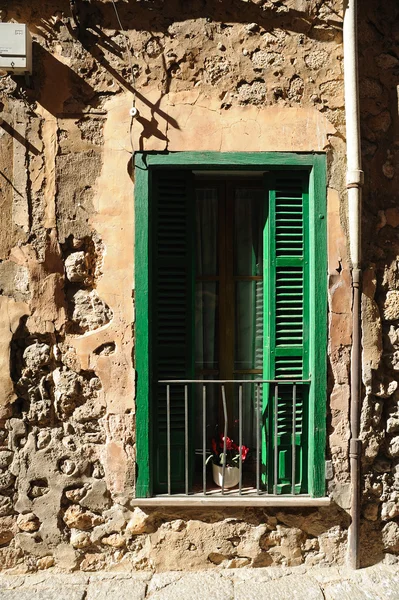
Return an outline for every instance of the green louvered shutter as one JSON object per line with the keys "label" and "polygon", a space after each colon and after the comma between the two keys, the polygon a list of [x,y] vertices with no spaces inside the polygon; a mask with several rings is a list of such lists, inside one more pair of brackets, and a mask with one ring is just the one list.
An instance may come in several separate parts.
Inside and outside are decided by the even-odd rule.
{"label": "green louvered shutter", "polygon": [[[280,380],[309,380],[309,280],[308,179],[307,173],[277,171],[267,177],[269,201],[269,216],[265,247],[266,255],[265,292],[265,352],[264,356],[265,378]],[[268,417],[266,451],[269,491],[277,493],[292,493],[292,443],[294,438],[296,447],[295,458],[295,493],[305,492],[307,483],[307,458],[308,384],[297,385],[296,394],[296,424],[293,436],[293,386],[280,384],[278,388],[277,413],[277,478],[275,460],[275,391],[272,384],[267,392]]]}
{"label": "green louvered shutter", "polygon": [[[154,200],[152,249],[153,255],[152,268],[152,358],[153,448],[154,493],[163,493],[167,492],[167,413],[166,386],[156,384],[160,380],[181,380],[193,378],[193,293],[194,277],[192,241],[193,237],[193,209],[191,173],[183,171],[159,171],[154,173],[152,184],[152,191]],[[172,385],[170,389],[171,457],[171,480],[173,492],[184,492],[185,456],[185,412],[184,385]],[[192,448],[189,448],[189,473],[192,473]],[[188,400],[191,414],[191,393]],[[193,440],[190,432],[189,439]]]}

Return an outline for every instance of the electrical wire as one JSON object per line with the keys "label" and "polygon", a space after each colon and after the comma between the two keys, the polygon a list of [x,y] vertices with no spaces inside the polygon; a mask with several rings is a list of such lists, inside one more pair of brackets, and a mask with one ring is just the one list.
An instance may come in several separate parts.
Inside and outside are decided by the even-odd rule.
{"label": "electrical wire", "polygon": [[[122,24],[115,1],[116,0],[112,0],[112,4],[115,12],[116,17],[119,27],[123,34],[125,39],[126,50],[128,55],[129,65],[131,73],[132,85],[133,90],[132,95],[132,108],[135,109],[136,107],[136,96],[135,92],[136,86],[136,81],[132,59],[134,56],[134,51],[132,46],[128,35]],[[132,153],[132,163],[134,160],[134,154],[133,131],[133,126],[134,118],[132,115],[131,119],[129,131],[130,141]]]}
{"label": "electrical wire", "polygon": [[[132,61],[132,57],[134,57],[134,52],[128,35],[122,24],[115,2],[115,0],[112,0],[112,3],[115,13],[120,29],[124,35],[127,53],[128,55],[129,65],[131,73],[133,90],[135,88],[135,75]],[[133,107],[135,104],[135,93],[133,93]]]}

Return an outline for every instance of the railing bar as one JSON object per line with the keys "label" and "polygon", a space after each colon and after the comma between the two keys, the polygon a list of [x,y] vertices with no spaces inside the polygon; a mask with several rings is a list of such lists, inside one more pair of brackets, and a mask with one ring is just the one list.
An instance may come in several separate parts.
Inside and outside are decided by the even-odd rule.
{"label": "railing bar", "polygon": [[226,466],[227,436],[228,425],[228,421],[226,401],[225,388],[223,384],[221,388],[222,394],[222,398],[224,418],[224,432],[223,449],[224,459],[222,465],[222,495],[224,495],[225,470]]}
{"label": "railing bar", "polygon": [[243,413],[242,408],[243,392],[242,383],[239,386],[239,495],[242,495],[242,448],[243,444],[242,439],[242,425]]}
{"label": "railing bar", "polygon": [[202,432],[203,442],[203,494],[206,495],[206,387],[207,386],[203,385],[203,425],[202,429],[204,430]]}
{"label": "railing bar", "polygon": [[256,385],[256,431],[257,429],[256,438],[256,483],[257,495],[261,494],[260,493],[260,433],[261,435],[260,428],[260,421],[261,423],[260,416],[261,411],[260,402],[260,385],[258,382]]}
{"label": "railing bar", "polygon": [[274,484],[273,488],[274,494],[277,494],[278,474],[278,386],[276,383],[275,387],[274,404]]}
{"label": "railing bar", "polygon": [[189,457],[189,453],[188,446],[189,442],[188,431],[188,386],[186,383],[185,388],[185,492],[187,496],[189,492],[189,463],[188,465]]}
{"label": "railing bar", "polygon": [[167,385],[167,479],[168,495],[171,495],[171,443],[170,420],[170,385]]}
{"label": "railing bar", "polygon": [[293,398],[292,421],[292,494],[295,495],[295,487],[296,465],[296,448],[295,443],[296,445],[296,383],[293,386]]}

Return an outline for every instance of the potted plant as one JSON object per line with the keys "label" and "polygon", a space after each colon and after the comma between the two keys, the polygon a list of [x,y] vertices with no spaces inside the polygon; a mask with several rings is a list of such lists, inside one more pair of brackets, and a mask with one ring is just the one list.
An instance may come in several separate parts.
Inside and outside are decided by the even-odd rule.
{"label": "potted plant", "polygon": [[211,446],[212,452],[207,462],[211,460],[212,462],[213,478],[216,485],[223,487],[223,465],[224,467],[224,488],[230,488],[236,486],[239,482],[239,471],[240,453],[242,457],[242,463],[246,460],[249,450],[249,448],[243,445],[240,447],[232,440],[226,436],[226,450],[224,453],[224,437],[221,433],[217,441],[214,437],[211,441]]}

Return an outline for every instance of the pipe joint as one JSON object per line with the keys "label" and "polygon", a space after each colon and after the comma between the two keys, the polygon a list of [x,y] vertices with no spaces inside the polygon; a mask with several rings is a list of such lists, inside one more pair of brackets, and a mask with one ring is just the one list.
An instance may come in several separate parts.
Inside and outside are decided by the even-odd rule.
{"label": "pipe joint", "polygon": [[361,269],[357,268],[353,268],[352,271],[352,287],[360,288],[361,279],[361,275],[362,275]]}
{"label": "pipe joint", "polygon": [[347,189],[354,188],[360,188],[363,186],[364,182],[364,173],[362,170],[358,169],[347,170],[346,181],[347,186],[346,184]]}
{"label": "pipe joint", "polygon": [[362,453],[362,441],[358,438],[352,438],[351,440],[350,438],[349,451],[349,457],[355,459],[361,458],[360,457]]}

